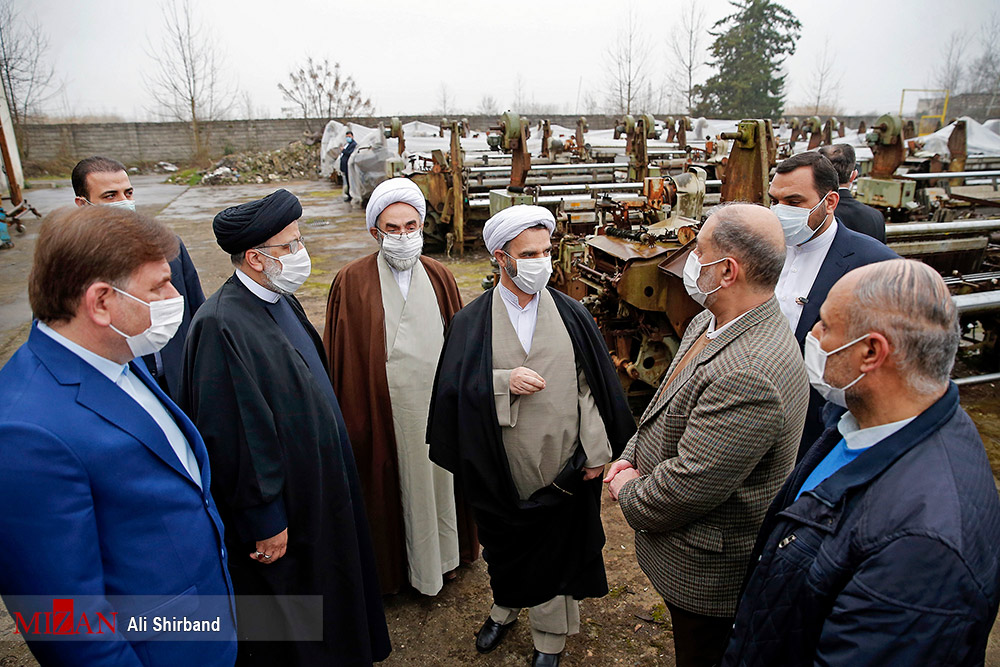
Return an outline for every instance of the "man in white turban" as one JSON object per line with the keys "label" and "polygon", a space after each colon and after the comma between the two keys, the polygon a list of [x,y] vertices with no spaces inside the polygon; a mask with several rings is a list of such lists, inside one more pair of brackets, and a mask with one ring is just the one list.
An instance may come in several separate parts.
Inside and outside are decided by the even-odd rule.
{"label": "man in white turban", "polygon": [[474,523],[465,504],[455,497],[452,475],[429,461],[425,436],[427,415],[436,365],[448,323],[462,306],[455,278],[442,263],[422,255],[425,200],[419,188],[407,178],[394,178],[377,185],[366,207],[367,228],[380,250],[346,265],[335,277],[329,294],[324,342],[332,384],[337,395],[345,397],[342,409],[356,459],[370,525],[382,593],[395,593],[408,583],[424,595],[436,595],[461,561],[471,562],[479,555]]}
{"label": "man in white turban", "polygon": [[602,554],[605,539],[600,518],[601,477],[605,464],[618,455],[636,428],[603,340],[590,314],[579,303],[547,286],[551,270],[551,236],[555,220],[548,210],[535,206],[511,206],[488,220],[483,231],[485,244],[502,268],[499,285],[459,312],[451,323],[438,368],[428,424],[431,460],[455,474],[466,497],[475,509],[478,533],[488,565],[494,604],[477,636],[476,649],[485,654],[498,646],[523,607],[530,608],[535,665],[558,665],[567,635],[579,632],[579,599],[604,596],[608,590]]}

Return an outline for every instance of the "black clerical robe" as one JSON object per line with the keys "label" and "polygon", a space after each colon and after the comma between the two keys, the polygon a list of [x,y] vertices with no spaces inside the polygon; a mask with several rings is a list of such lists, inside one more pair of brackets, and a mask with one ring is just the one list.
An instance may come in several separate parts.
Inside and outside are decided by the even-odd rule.
{"label": "black clerical robe", "polygon": [[[234,275],[201,307],[193,320],[186,345],[181,404],[204,437],[211,461],[213,494],[225,524],[230,572],[237,595],[323,595],[323,642],[289,643],[241,642],[240,660],[255,664],[362,664],[386,658],[390,649],[367,523],[355,463],[343,419],[322,360],[321,340],[294,296],[283,296],[273,305],[257,297]],[[294,629],[304,623],[302,609],[279,600],[242,607],[237,601],[240,640],[252,634],[257,623]],[[276,535],[287,526],[288,544],[285,556],[271,565],[249,559],[257,541]]]}
{"label": "black clerical robe", "polygon": [[[457,313],[448,329],[437,371],[428,424],[430,459],[455,475],[474,511],[496,604],[514,608],[535,606],[563,594],[579,599],[606,595],[608,589],[602,554],[605,537],[600,517],[601,479],[583,482],[585,455],[581,446],[552,484],[535,492],[529,499],[521,501],[512,477],[497,416],[493,392],[492,298],[500,298],[493,289]],[[567,295],[549,290],[572,342],[576,363],[582,367],[605,428],[616,459],[637,428],[604,341],[587,309]]]}

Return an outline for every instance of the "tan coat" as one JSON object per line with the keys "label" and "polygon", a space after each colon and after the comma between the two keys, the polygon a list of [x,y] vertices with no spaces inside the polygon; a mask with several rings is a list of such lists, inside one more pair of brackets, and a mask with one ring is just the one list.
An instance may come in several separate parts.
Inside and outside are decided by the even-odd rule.
{"label": "tan coat", "polygon": [[[769,505],[793,466],[808,403],[808,380],[799,348],[786,321],[773,298],[747,313],[712,341],[687,365],[648,408],[621,458],[632,462],[642,476],[625,484],[618,495],[622,512],[636,534],[638,562],[659,593],[672,604],[696,613],[718,616],[732,616],[759,527]],[[666,378],[688,349],[706,331],[712,315],[707,310],[692,320]]]}

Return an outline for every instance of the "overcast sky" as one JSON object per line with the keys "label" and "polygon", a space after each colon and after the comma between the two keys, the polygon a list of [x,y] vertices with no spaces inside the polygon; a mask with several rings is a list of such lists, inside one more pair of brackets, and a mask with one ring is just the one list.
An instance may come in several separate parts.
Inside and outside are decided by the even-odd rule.
{"label": "overcast sky", "polygon": [[[340,63],[373,101],[378,115],[434,113],[439,109],[442,83],[453,99],[453,108],[474,112],[484,95],[492,95],[504,108],[512,104],[518,79],[524,83],[523,97],[567,113],[584,111],[587,95],[602,97],[607,85],[607,54],[629,4],[618,0],[546,0],[497,2],[446,0],[407,1],[200,0],[192,6],[214,37],[223,56],[225,77],[250,97],[257,116],[281,117],[284,104],[276,85],[308,54]],[[950,4],[927,0],[842,0],[832,3],[809,0],[784,0],[803,26],[795,55],[787,60],[787,105],[806,101],[825,41],[839,54],[837,67],[842,77],[839,101],[846,113],[898,111],[901,89],[929,86],[943,43],[953,31],[964,31],[974,52],[980,27],[999,6],[995,0],[967,0]],[[36,18],[50,39],[49,59],[65,89],[46,106],[51,114],[116,114],[130,120],[152,119],[153,105],[142,79],[153,69],[154,50],[160,39],[162,19],[158,0],[12,0],[23,16]],[[667,41],[685,5],[677,0],[646,0],[631,3],[650,44],[654,84],[665,82],[673,64]],[[709,24],[730,12],[727,0],[701,0]],[[706,57],[712,37],[705,34]]]}

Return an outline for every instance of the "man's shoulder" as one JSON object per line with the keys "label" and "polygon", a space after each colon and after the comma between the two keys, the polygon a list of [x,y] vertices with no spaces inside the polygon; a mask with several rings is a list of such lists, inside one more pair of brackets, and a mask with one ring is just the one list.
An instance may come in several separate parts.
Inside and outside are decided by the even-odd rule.
{"label": "man's shoulder", "polygon": [[868,506],[876,516],[868,523],[874,531],[889,534],[885,531],[918,531],[956,545],[968,544],[981,531],[994,535],[1000,528],[1000,505],[990,465],[981,439],[971,419],[960,406],[953,416],[931,432],[920,435],[920,442],[905,453],[874,481],[868,491]]}
{"label": "man's shoulder", "polygon": [[421,255],[420,261],[429,274],[435,275],[454,283],[455,279],[453,274],[449,268],[442,262],[426,255]]}
{"label": "man's shoulder", "polygon": [[370,280],[372,272],[377,276],[378,271],[377,264],[377,251],[351,261],[339,270],[334,280],[335,283],[342,284],[346,281],[350,281],[356,279],[361,279]]}
{"label": "man's shoulder", "polygon": [[22,418],[27,414],[48,413],[50,409],[35,401],[42,396],[47,402],[53,398],[51,392],[58,383],[26,341],[0,370],[0,421],[5,422]]}
{"label": "man's shoulder", "polygon": [[852,269],[863,265],[891,259],[898,259],[899,255],[885,244],[865,234],[854,231],[841,222],[838,226],[837,234],[834,241],[841,251],[850,251],[845,257]]}

